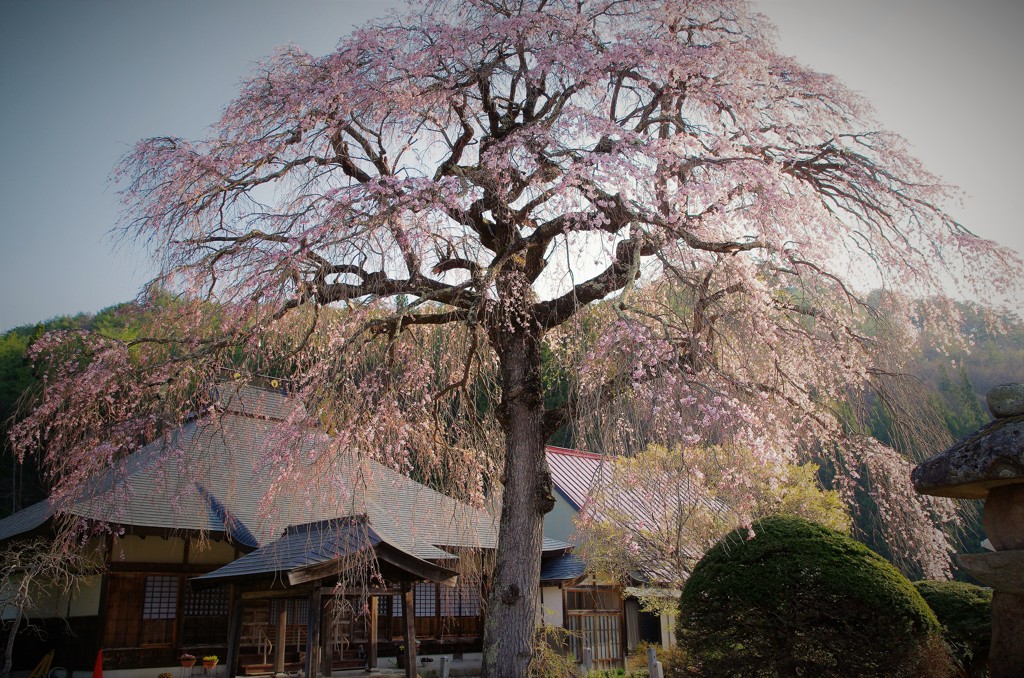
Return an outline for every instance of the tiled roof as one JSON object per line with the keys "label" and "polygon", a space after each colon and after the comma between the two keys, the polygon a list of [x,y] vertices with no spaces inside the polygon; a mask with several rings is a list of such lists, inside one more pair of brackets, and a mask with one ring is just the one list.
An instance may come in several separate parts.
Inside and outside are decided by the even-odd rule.
{"label": "tiled roof", "polygon": [[354,555],[361,551],[376,546],[382,539],[361,519],[340,519],[289,527],[280,538],[209,573],[194,579],[201,581],[281,573],[301,567],[327,562],[337,558]]}
{"label": "tiled roof", "polygon": [[543,562],[540,575],[540,582],[557,582],[576,579],[583,575],[586,569],[584,561],[579,557],[573,554],[565,554]]}
{"label": "tiled roof", "polygon": [[564,552],[572,549],[572,545],[566,542],[545,536],[543,537],[542,550],[544,554],[559,552],[559,551]]}
{"label": "tiled roof", "polygon": [[[325,433],[310,429],[299,431],[280,419],[296,412],[286,396],[249,387],[221,395],[221,411],[199,417],[126,458],[125,462],[96,481],[88,493],[63,510],[74,515],[132,526],[224,532],[243,545],[254,547],[274,542],[287,527],[362,514],[381,539],[422,560],[452,558],[443,548],[471,547],[496,548],[497,521],[484,510],[473,508],[415,482],[404,475],[369,459],[342,458],[325,460],[315,453],[330,441]],[[0,521],[0,539],[22,534],[43,524],[54,513],[47,503],[36,505]],[[285,445],[290,445],[289,458],[303,460],[293,479],[279,485],[276,496],[264,495],[281,471],[264,461]]]}
{"label": "tiled roof", "polygon": [[50,500],[45,499],[3,519],[0,523],[0,541],[22,534],[30,532],[46,523],[54,514],[54,510]]}

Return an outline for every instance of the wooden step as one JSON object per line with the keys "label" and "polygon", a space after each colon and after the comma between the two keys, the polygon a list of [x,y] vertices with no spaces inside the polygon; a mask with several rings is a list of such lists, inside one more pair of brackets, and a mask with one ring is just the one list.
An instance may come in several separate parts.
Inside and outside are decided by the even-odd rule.
{"label": "wooden step", "polygon": [[[242,674],[248,676],[272,675],[274,672],[273,664],[252,663],[248,664],[241,664]],[[299,662],[286,662],[284,666],[286,672],[294,672],[300,669],[304,668],[304,664]]]}
{"label": "wooden step", "polygon": [[331,666],[332,670],[355,669],[360,669],[365,667],[366,663],[365,659],[345,659],[341,660],[336,660],[332,661]]}
{"label": "wooden step", "polygon": [[[273,664],[253,663],[242,664],[242,674],[246,676],[255,676],[274,675]],[[366,663],[364,659],[346,658],[348,659],[334,660],[331,664],[332,670],[357,669],[361,669],[365,667]],[[299,663],[291,662],[285,664],[285,670],[291,672],[305,667]]]}

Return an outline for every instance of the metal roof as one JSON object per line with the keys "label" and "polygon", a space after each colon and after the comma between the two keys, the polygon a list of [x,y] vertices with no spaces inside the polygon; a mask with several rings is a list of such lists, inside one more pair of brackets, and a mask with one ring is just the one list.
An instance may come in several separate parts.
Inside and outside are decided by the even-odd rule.
{"label": "metal roof", "polygon": [[[545,450],[555,488],[566,497],[577,511],[593,507],[592,497],[599,489],[607,491],[604,497],[608,507],[622,516],[627,516],[641,523],[675,507],[675,498],[668,502],[662,492],[653,488],[625,487],[612,485],[612,461],[601,455],[548,446]],[[683,489],[689,496],[689,501],[703,504],[715,511],[724,508],[721,503],[708,499],[701,491],[696,483]]]}
{"label": "metal roof", "polygon": [[206,503],[211,514],[221,525],[221,531],[225,532],[232,540],[242,545],[252,548],[258,547],[259,543],[256,537],[251,533],[246,525],[241,521],[211,493],[200,483],[196,483],[196,490]]}
{"label": "metal roof", "polygon": [[[364,516],[379,537],[399,549],[421,559],[452,559],[447,549],[497,547],[498,522],[485,510],[473,508],[435,491],[375,461],[346,454],[327,456],[320,453],[332,441],[323,431],[291,425],[286,418],[301,413],[283,394],[245,387],[220,394],[221,408],[191,421],[126,458],[122,464],[98,477],[82,495],[61,508],[64,513],[129,526],[222,532],[245,546],[256,547],[275,542],[287,527],[349,516]],[[0,539],[22,534],[43,525],[55,512],[47,501],[0,520]]]}
{"label": "metal roof", "polygon": [[592,487],[605,465],[603,456],[596,454],[552,446],[547,446],[546,451],[547,460],[551,470],[555,487],[571,504],[578,512],[589,499]]}
{"label": "metal roof", "polygon": [[257,417],[283,421],[293,417],[305,416],[305,409],[299,400],[290,396],[282,389],[261,388],[240,382],[223,382],[216,385],[212,391],[217,400],[215,406],[220,410]]}
{"label": "metal roof", "polygon": [[[645,487],[624,487],[612,483],[612,461],[601,455],[548,446],[546,453],[555,489],[568,499],[577,512],[586,511],[598,518],[611,520],[628,530],[647,530],[659,522],[659,516],[672,516],[679,508],[674,494],[663,491],[655,482]],[[689,504],[701,503],[713,511],[722,511],[725,507],[720,501],[708,499],[701,490],[698,483],[680,489],[686,496]],[[646,572],[630,572],[635,581],[666,580],[666,572],[657,569]],[[592,498],[600,490],[603,502],[597,503]],[[551,566],[569,568],[566,563]]]}
{"label": "metal roof", "polygon": [[572,545],[566,542],[545,536],[543,538],[542,549],[542,553],[546,554],[559,551],[564,552],[572,549]]}

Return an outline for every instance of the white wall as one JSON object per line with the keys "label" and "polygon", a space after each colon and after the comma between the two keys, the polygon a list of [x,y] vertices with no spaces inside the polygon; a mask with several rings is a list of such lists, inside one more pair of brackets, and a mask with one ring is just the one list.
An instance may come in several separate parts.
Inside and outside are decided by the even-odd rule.
{"label": "white wall", "polygon": [[67,611],[69,617],[94,616],[99,615],[100,598],[102,579],[102,575],[85,576],[80,582],[78,590],[72,598],[69,606],[65,597],[59,612]]}
{"label": "white wall", "polygon": [[[128,535],[114,540],[110,558],[112,562],[137,563],[184,563],[185,541],[184,537],[169,537]],[[226,541],[205,540],[192,540],[189,546],[188,561],[192,564],[225,564],[235,559],[235,548]]]}
{"label": "white wall", "polygon": [[189,554],[189,562],[192,564],[211,564],[216,565],[229,563],[235,559],[235,547],[224,541],[217,541],[207,540],[204,542],[192,541],[190,545]]}
{"label": "white wall", "polygon": [[546,625],[556,627],[562,627],[564,618],[563,607],[563,599],[561,589],[556,586],[547,586],[540,589],[540,622]]}
{"label": "white wall", "polygon": [[[102,576],[97,574],[80,579],[79,588],[70,601],[68,595],[62,595],[57,591],[39,587],[32,587],[32,596],[35,604],[33,608],[25,612],[29,618],[41,618],[94,616],[99,613],[99,606]],[[0,616],[5,620],[13,619],[16,615],[16,609],[12,607],[5,607]]]}
{"label": "white wall", "polygon": [[144,536],[128,535],[114,540],[110,557],[110,562],[183,563],[185,540],[181,537],[164,538],[157,536]]}
{"label": "white wall", "polygon": [[[102,576],[98,574],[82,578],[78,589],[69,602],[68,596],[36,586],[33,595],[36,604],[33,610],[26,611],[30,618],[53,617],[77,617],[98,615],[99,611]],[[182,537],[165,538],[154,536],[144,537],[129,535],[115,540],[111,557],[111,562],[132,563],[183,563],[185,541]],[[190,546],[189,559],[190,563],[215,565],[231,562],[235,556],[235,548],[226,542],[209,540],[204,542],[193,541]],[[14,607],[5,607],[0,612],[0,619],[9,620],[17,616]],[[0,599],[4,598],[4,592],[0,592]]]}

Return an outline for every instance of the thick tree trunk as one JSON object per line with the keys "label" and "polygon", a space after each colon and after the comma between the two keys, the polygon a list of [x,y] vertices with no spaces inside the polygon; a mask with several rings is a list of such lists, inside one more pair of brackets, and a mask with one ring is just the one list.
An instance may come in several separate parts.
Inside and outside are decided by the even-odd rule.
{"label": "thick tree trunk", "polygon": [[552,484],[544,453],[543,423],[544,405],[540,377],[540,332],[522,331],[495,341],[500,359],[504,393],[501,416],[506,435],[503,496],[498,549],[492,589],[487,605],[482,673],[483,678],[520,678],[525,676],[532,654],[532,647],[538,612],[538,588],[543,532],[543,517],[553,506]]}

